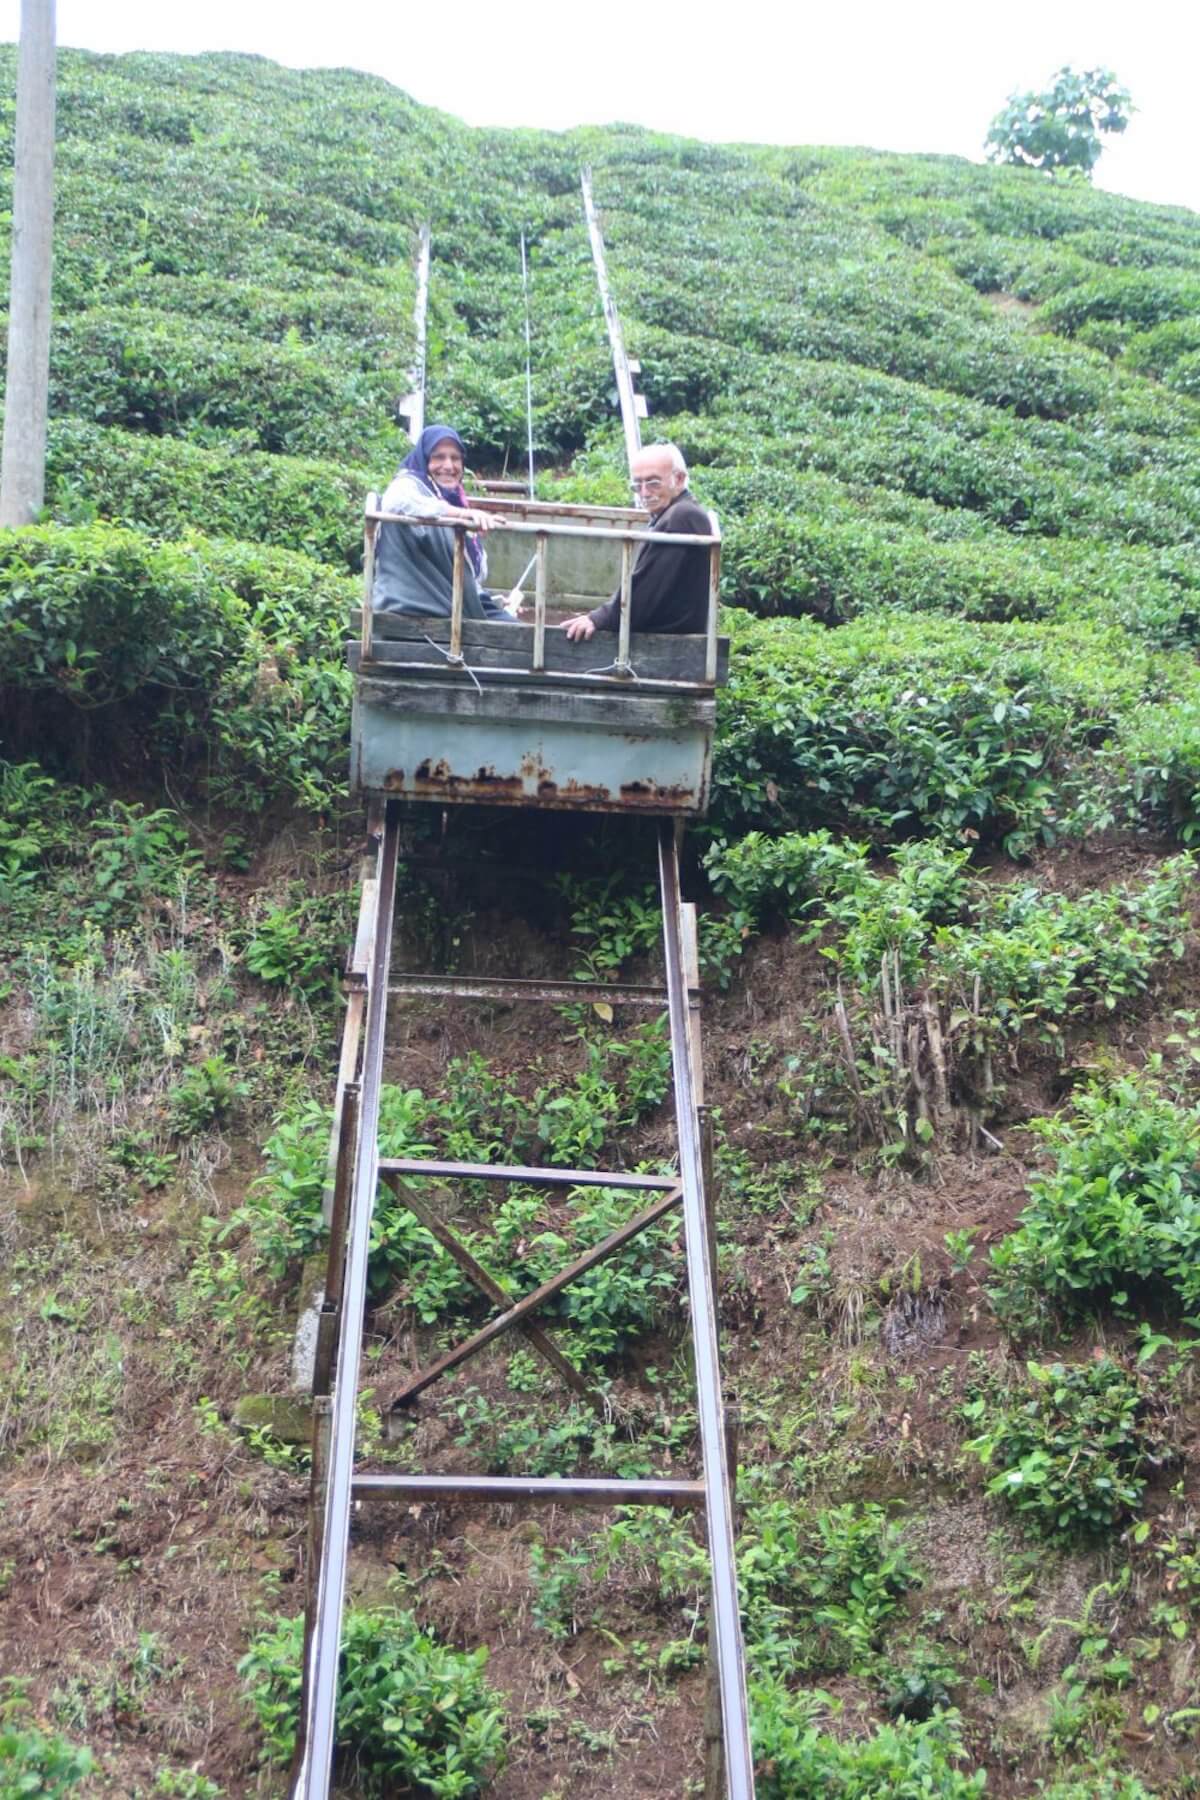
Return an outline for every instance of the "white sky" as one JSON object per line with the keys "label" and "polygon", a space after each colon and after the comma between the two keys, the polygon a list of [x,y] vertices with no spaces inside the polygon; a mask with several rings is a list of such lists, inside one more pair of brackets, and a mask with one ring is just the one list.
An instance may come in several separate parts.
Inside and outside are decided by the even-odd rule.
{"label": "white sky", "polygon": [[[590,7],[537,0],[399,0],[391,6],[357,0],[206,0],[195,8],[170,0],[57,0],[58,42],[97,50],[246,51],[295,67],[345,66],[377,73],[420,100],[473,123],[566,128],[579,123],[630,122],[716,141],[868,145],[889,150],[955,153],[979,160],[988,124],[1012,90],[1042,89],[1060,66],[1112,68],[1140,109],[1123,137],[1108,139],[1095,184],[1143,199],[1200,207],[1200,170],[1194,110],[1200,15],[1194,0],[1090,0],[909,0],[824,0],[818,5],[739,4],[702,0],[672,8],[662,0],[602,0]],[[0,41],[19,36],[20,0],[0,0]]]}

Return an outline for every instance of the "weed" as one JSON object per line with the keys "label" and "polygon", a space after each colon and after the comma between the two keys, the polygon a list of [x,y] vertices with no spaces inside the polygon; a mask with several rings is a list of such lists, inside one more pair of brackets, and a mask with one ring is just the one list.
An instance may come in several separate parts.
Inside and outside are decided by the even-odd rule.
{"label": "weed", "polygon": [[226,1790],[194,1769],[179,1770],[172,1767],[163,1767],[156,1772],[153,1795],[169,1796],[173,1800],[223,1800]]}
{"label": "weed", "polygon": [[293,907],[273,907],[256,924],[244,950],[246,967],[264,983],[285,987],[312,1002],[329,998],[335,973],[344,949],[345,903],[339,896],[327,901],[319,898],[302,901]]}
{"label": "weed", "polygon": [[168,1115],[172,1129],[179,1137],[190,1138],[214,1126],[228,1122],[239,1103],[245,1100],[250,1091],[248,1083],[239,1079],[234,1069],[222,1055],[206,1057],[199,1065],[188,1070],[167,1095]]}
{"label": "weed", "polygon": [[959,1738],[957,1714],[941,1711],[925,1722],[913,1723],[904,1720],[878,1727],[872,1736],[862,1739],[836,1737],[820,1731],[815,1721],[832,1703],[820,1690],[790,1690],[778,1676],[753,1679],[750,1689],[752,1735],[758,1776],[756,1790],[764,1800],[798,1800],[802,1796],[836,1794],[847,1800],[871,1800],[871,1796],[888,1795],[890,1800],[919,1800],[935,1794],[939,1800],[965,1800],[984,1791],[986,1777],[982,1769],[968,1776],[957,1766],[967,1758]]}
{"label": "weed", "polygon": [[967,1270],[977,1247],[975,1241],[978,1231],[978,1226],[947,1231],[944,1235],[944,1243],[954,1273],[963,1273]]}

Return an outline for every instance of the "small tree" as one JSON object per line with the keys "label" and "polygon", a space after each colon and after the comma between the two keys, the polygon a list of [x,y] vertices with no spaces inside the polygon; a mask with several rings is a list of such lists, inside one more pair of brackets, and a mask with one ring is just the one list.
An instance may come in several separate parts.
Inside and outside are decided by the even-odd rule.
{"label": "small tree", "polygon": [[1129,93],[1108,69],[1094,69],[1079,73],[1066,66],[1057,72],[1047,92],[1011,95],[1005,108],[994,118],[985,145],[990,161],[1048,170],[1065,169],[1078,171],[1089,178],[1102,150],[1101,134],[1124,132],[1134,109]]}

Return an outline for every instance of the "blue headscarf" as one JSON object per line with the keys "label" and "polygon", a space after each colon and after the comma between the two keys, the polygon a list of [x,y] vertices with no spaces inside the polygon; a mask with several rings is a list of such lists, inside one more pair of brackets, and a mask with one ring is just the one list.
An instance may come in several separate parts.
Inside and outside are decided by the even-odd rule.
{"label": "blue headscarf", "polygon": [[[466,450],[462,439],[454,429],[445,424],[433,424],[424,429],[419,439],[403,462],[402,467],[415,473],[423,479],[430,489],[451,505],[466,509],[470,504],[461,483],[448,488],[436,482],[429,472],[427,459],[439,443],[449,441],[456,445],[466,461]],[[466,550],[474,573],[479,578],[483,565],[483,554],[478,534],[466,535]]]}

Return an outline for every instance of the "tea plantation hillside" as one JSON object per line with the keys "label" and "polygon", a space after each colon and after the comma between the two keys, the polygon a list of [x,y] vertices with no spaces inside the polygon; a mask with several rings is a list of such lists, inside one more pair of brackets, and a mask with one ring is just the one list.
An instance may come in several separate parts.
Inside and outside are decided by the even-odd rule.
{"label": "tea plantation hillside", "polygon": [[[456,422],[479,469],[521,468],[526,434],[521,234],[529,240],[534,419],[542,494],[623,502],[624,452],[578,184],[590,165],[621,314],[658,434],[681,444],[698,498],[721,512],[731,679],[720,700],[712,816],[689,840],[705,967],[707,1078],[716,1121],[727,1386],[738,1413],[743,1604],[761,1800],[976,1795],[1126,1800],[1198,1794],[1200,1567],[1200,1039],[1192,846],[1200,827],[1200,219],[1033,173],[863,151],[705,145],[626,126],[561,133],[474,131],[370,77],[231,57],[101,56],[61,52],[49,468],[43,519],[0,536],[0,1301],[0,1795],[282,1795],[296,1706],[308,1491],[304,1409],[286,1404],[295,1314],[323,1245],[320,1205],[361,818],[345,794],[349,689],[340,646],[361,577],[361,506],[406,450],[394,408],[409,385],[416,231],[433,228],[428,416]],[[343,1688],[340,1792],[552,1800],[703,1791],[705,1552],[678,1518],[418,1508],[359,1529]],[[377,1212],[361,1444],[368,1464],[524,1472],[690,1473],[697,1454],[676,1228],[666,1224],[560,1298],[555,1338],[607,1395],[605,1419],[567,1403],[537,1361],[502,1342],[432,1393],[393,1440],[377,1420],[405,1373],[485,1316],[440,1245],[389,1194]],[[383,1109],[386,1154],[662,1169],[671,1150],[667,1048],[659,1026],[582,1004],[538,1021],[427,1004],[399,1009]],[[647,843],[634,828],[413,813],[401,897],[407,966],[644,979],[658,952]],[[517,1190],[497,1209],[467,1188],[447,1201],[476,1255],[516,1294],[615,1228],[637,1196]],[[0,50],[3,131],[11,139],[16,54]]]}

